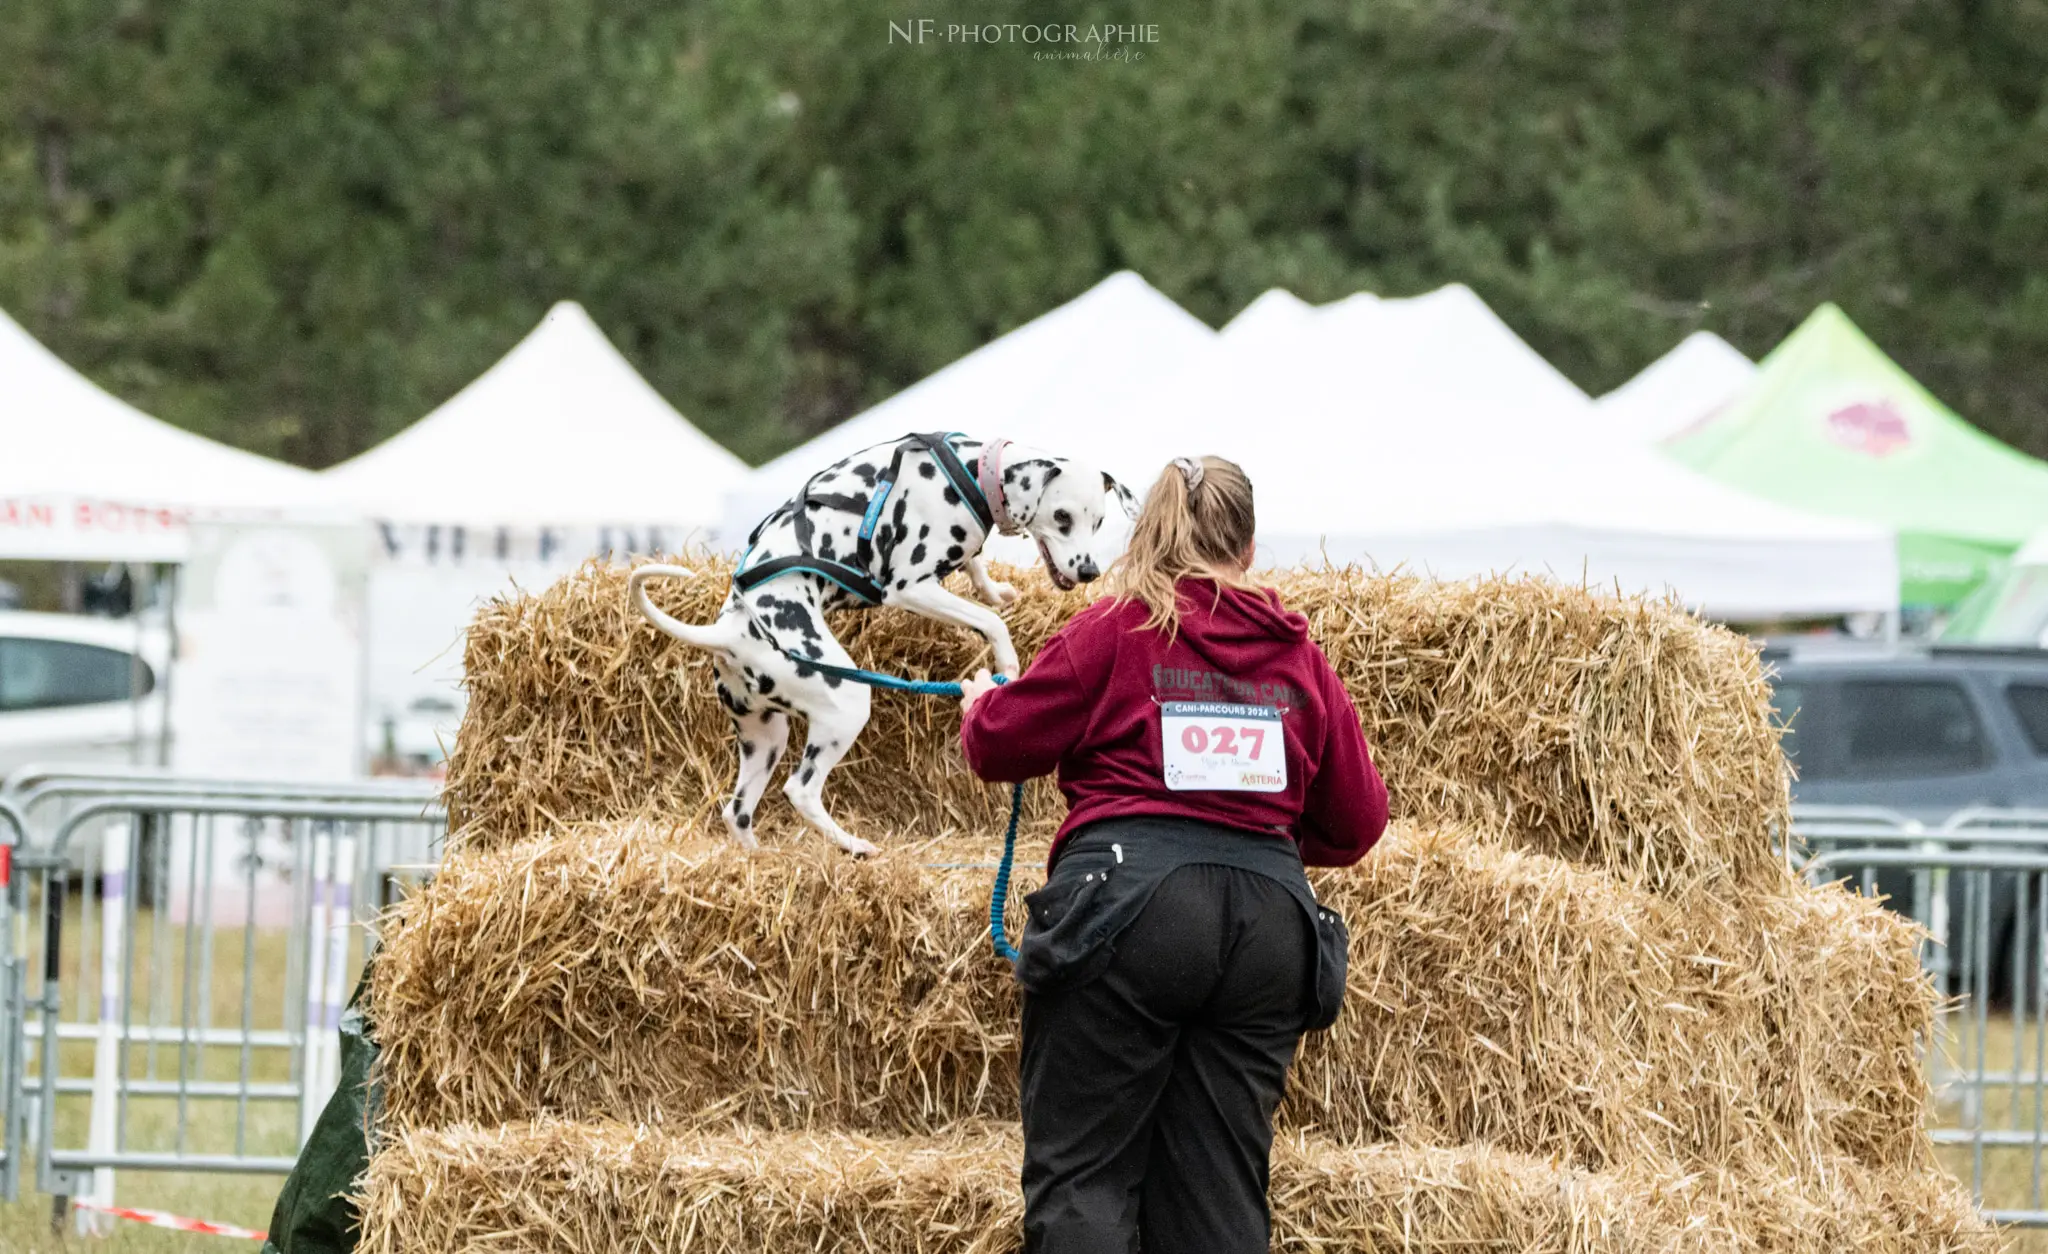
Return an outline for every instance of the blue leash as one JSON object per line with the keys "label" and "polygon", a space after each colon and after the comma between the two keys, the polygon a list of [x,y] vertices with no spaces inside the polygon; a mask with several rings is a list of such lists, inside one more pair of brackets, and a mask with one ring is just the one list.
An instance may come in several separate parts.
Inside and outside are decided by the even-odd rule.
{"label": "blue leash", "polygon": [[[1020,956],[1007,940],[1004,917],[1020,820],[1024,787],[1021,782],[1013,786],[1009,818],[1002,856],[995,875],[989,909],[990,931],[996,954],[1014,965]],[[959,698],[963,695],[962,685],[956,682],[917,680],[822,662],[785,649],[784,653],[794,661],[840,679],[872,687],[923,695]],[[998,674],[993,681],[999,685],[1008,681]]]}

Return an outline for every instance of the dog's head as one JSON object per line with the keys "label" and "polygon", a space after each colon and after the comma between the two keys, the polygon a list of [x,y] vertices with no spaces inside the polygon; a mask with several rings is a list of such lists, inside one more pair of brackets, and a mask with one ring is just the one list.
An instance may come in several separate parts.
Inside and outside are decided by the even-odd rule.
{"label": "dog's head", "polygon": [[1003,457],[1001,478],[1005,506],[1011,520],[1036,542],[1049,577],[1062,589],[1095,580],[1108,565],[1108,555],[1098,550],[1099,531],[1105,515],[1106,498],[1113,495],[1127,516],[1135,520],[1139,506],[1130,491],[1112,476],[1078,461],[1011,446]]}

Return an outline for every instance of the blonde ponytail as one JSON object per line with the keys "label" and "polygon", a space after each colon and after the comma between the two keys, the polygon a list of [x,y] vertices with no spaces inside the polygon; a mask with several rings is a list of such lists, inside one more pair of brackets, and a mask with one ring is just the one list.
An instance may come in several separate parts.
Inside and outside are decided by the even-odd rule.
{"label": "blonde ponytail", "polygon": [[1252,484],[1238,465],[1220,457],[1178,458],[1162,471],[1148,492],[1127,548],[1108,573],[1105,584],[1118,602],[1139,601],[1150,611],[1145,628],[1177,635],[1181,611],[1176,584],[1189,576],[1216,580],[1217,584],[1250,589],[1257,586],[1238,569],[1254,542],[1255,518]]}

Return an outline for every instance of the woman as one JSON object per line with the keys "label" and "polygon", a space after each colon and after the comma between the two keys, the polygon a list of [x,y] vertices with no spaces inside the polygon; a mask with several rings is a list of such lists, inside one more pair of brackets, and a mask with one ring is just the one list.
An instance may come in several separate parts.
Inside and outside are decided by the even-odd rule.
{"label": "woman", "polygon": [[1352,865],[1372,847],[1385,826],[1388,801],[1345,690],[1299,616],[1246,575],[1254,550],[1253,489],[1238,465],[1211,457],[1175,460],[1150,490],[1127,552],[1109,574],[1111,592],[1055,633],[1018,680],[997,689],[984,671],[964,686],[962,744],[970,767],[985,780],[1011,782],[1056,771],[1070,811],[1053,844],[1047,887],[1032,895],[1017,974],[1024,991],[1021,1069],[1026,1247],[1037,1254],[1127,1253],[1143,1245],[1144,1254],[1251,1254],[1268,1250],[1267,1182],[1273,1115],[1301,1033],[1333,1020],[1343,990],[1343,922],[1314,902],[1302,865]]}

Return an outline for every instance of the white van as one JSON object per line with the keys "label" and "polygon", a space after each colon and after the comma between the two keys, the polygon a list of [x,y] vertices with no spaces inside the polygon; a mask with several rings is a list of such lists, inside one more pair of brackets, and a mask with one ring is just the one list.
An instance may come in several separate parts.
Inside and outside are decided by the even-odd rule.
{"label": "white van", "polygon": [[86,763],[156,765],[164,749],[168,692],[163,680],[170,651],[167,634],[159,625],[139,629],[135,621],[74,615],[0,611],[0,775],[29,763]]}

